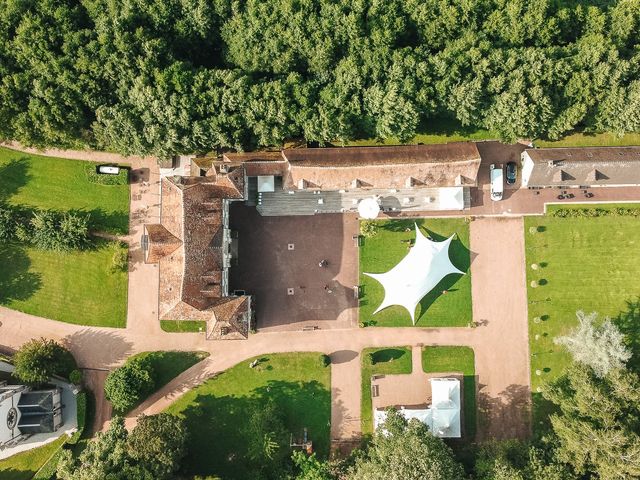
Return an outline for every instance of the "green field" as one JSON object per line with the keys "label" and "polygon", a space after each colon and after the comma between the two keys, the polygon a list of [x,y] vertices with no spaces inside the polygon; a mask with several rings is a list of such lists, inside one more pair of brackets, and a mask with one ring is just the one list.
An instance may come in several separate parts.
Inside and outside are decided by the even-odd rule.
{"label": "green field", "polygon": [[366,325],[387,326],[412,326],[410,315],[402,306],[391,306],[373,315],[373,313],[382,302],[384,295],[384,289],[378,281],[362,274],[366,272],[371,273],[382,273],[388,271],[407,255],[409,242],[415,240],[414,222],[418,224],[422,231],[436,241],[443,241],[455,232],[456,236],[450,247],[450,257],[453,264],[462,271],[466,272],[466,275],[452,274],[448,275],[428,294],[424,297],[416,310],[416,327],[468,326],[472,319],[469,238],[469,226],[465,218],[429,218],[431,219],[387,220],[375,222],[379,227],[376,235],[370,238],[364,238],[360,251],[360,284],[362,289],[359,312],[360,322]]}
{"label": "green field", "polygon": [[0,147],[0,201],[30,209],[50,209],[60,211],[77,211],[91,214],[91,225],[93,229],[107,231],[118,234],[127,234],[129,219],[129,185],[102,185],[92,182],[87,174],[85,161],[54,158],[28,154]]}
{"label": "green field", "polygon": [[475,364],[474,351],[470,347],[460,346],[429,346],[423,348],[422,355],[422,366],[424,372],[429,373],[461,372],[463,375],[463,395],[464,429],[465,440],[472,441],[475,436],[477,423],[477,416],[475,370]]}
{"label": "green field", "polygon": [[285,353],[258,356],[258,366],[252,369],[248,367],[253,359],[246,360],[213,378],[179,398],[167,411],[185,418],[189,432],[188,457],[182,462],[185,475],[217,475],[226,479],[250,479],[256,477],[245,462],[247,441],[243,427],[246,423],[247,412],[272,400],[283,415],[286,427],[294,435],[300,435],[305,427],[315,450],[321,458],[326,458],[329,452],[331,406],[330,397],[330,367],[323,364],[323,356],[318,353]]}
{"label": "green field", "polygon": [[373,430],[372,401],[371,392],[371,376],[378,374],[409,374],[412,370],[412,356],[410,347],[395,347],[391,348],[368,348],[363,350],[361,356],[361,425],[363,434],[371,434]]}
{"label": "green field", "polygon": [[14,455],[4,460],[0,460],[0,479],[5,480],[31,480],[36,473],[49,459],[52,455],[56,454],[61,447],[65,442],[67,438],[65,435],[56,440],[43,446],[24,452]]}
{"label": "green field", "polygon": [[[16,243],[0,245],[0,304],[27,313],[66,322],[91,326],[125,327],[126,323],[127,297],[127,272],[111,271],[112,257],[117,249],[122,248],[117,243],[94,239],[91,248],[83,251],[61,252],[43,251]],[[111,185],[97,185],[87,173],[88,166],[93,167],[94,163],[26,154],[0,147],[0,203],[7,203],[25,209],[47,209],[84,212],[91,215],[90,228],[118,234],[128,234],[129,184]]]}
{"label": "green field", "polygon": [[70,323],[92,326],[122,327],[126,326],[127,302],[127,272],[119,271],[112,272],[110,268],[115,249],[121,248],[118,243],[96,240],[93,248],[81,251],[61,252],[45,251],[13,244],[0,244],[0,304],[9,308],[40,316]]}
{"label": "green field", "polygon": [[[575,313],[578,309],[587,312],[597,311],[602,317],[610,316],[630,338],[633,348],[637,347],[638,329],[640,322],[640,282],[638,275],[640,264],[638,236],[640,229],[640,218],[627,216],[611,216],[595,218],[560,218],[546,216],[542,217],[526,217],[525,223],[530,352],[531,356],[531,376],[534,405],[534,425],[540,427],[547,415],[549,406],[542,399],[538,389],[546,382],[555,379],[565,370],[570,360],[569,355],[561,347],[554,344],[553,339],[577,325]],[[538,281],[536,289],[530,285],[532,281]],[[538,270],[531,269],[531,264],[537,264]]]}

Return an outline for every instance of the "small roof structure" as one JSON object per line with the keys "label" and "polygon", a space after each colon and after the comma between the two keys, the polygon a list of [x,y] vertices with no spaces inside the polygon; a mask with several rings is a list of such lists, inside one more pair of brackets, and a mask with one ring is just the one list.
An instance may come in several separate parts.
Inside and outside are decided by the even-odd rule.
{"label": "small roof structure", "polygon": [[358,213],[362,218],[371,220],[377,218],[380,211],[380,206],[377,200],[373,197],[369,197],[360,201],[358,205]]}
{"label": "small roof structure", "polygon": [[257,178],[257,191],[261,193],[266,192],[275,192],[275,177],[272,175],[258,175]]}
{"label": "small roof structure", "polygon": [[[430,378],[432,393],[432,404],[427,408],[400,407],[397,412],[408,421],[416,419],[426,425],[434,436],[442,438],[461,438],[461,425],[460,380],[455,378]],[[375,409],[374,414],[374,426],[376,430],[383,424],[387,416],[388,409]]]}
{"label": "small roof structure", "polygon": [[394,267],[386,273],[363,273],[368,276],[375,279],[383,285],[385,292],[385,296],[383,301],[373,314],[393,305],[403,306],[409,313],[415,325],[415,309],[424,296],[429,292],[446,276],[450,274],[465,274],[452,264],[449,255],[449,247],[455,235],[442,242],[434,242],[425,237],[415,223],[416,237],[415,244],[407,255]]}
{"label": "small roof structure", "polygon": [[439,189],[439,200],[442,210],[464,210],[464,187],[444,187]]}

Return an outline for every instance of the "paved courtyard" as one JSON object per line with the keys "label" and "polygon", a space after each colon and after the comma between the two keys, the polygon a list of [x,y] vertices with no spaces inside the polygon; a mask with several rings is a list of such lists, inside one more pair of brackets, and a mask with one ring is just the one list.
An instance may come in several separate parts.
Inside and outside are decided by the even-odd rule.
{"label": "paved courtyard", "polygon": [[[356,215],[327,214],[318,216],[266,217],[260,216],[255,208],[236,203],[230,207],[230,227],[238,233],[238,263],[230,269],[230,290],[241,289],[254,296],[254,302],[258,331],[297,330],[305,327],[332,328],[348,328],[357,326],[357,302],[353,288],[358,282],[358,249],[353,238],[358,232],[358,221]],[[326,266],[319,267],[321,260],[326,260]]]}

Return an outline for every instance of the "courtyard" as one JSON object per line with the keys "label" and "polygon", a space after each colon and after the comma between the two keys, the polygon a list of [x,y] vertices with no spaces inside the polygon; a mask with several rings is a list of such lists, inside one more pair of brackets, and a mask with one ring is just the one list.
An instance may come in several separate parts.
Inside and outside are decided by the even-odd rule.
{"label": "courtyard", "polygon": [[[325,214],[313,216],[261,217],[253,207],[237,203],[230,207],[230,228],[238,233],[238,248],[237,263],[230,268],[230,290],[243,290],[254,296],[257,327],[259,331],[295,330],[318,327],[322,329],[341,328],[350,328],[357,325],[357,301],[354,292],[358,277],[357,246],[353,237],[358,234],[358,223],[356,215]],[[318,266],[323,259],[327,265]]]}

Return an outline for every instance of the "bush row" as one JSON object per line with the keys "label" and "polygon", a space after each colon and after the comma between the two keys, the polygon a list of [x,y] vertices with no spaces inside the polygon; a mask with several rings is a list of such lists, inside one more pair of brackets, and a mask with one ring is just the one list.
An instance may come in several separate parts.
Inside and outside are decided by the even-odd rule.
{"label": "bush row", "polygon": [[18,241],[30,244],[39,249],[46,250],[65,251],[84,248],[88,245],[89,215],[82,215],[66,212],[61,213],[48,210],[38,210],[31,212],[26,212],[7,205],[0,205],[0,241],[6,242],[11,241]]}
{"label": "bush row", "polygon": [[574,209],[566,208],[561,208],[553,211],[551,216],[562,218],[578,218],[583,217],[587,218],[613,216],[627,216],[640,217],[640,208],[612,207],[614,208],[578,208]]}

